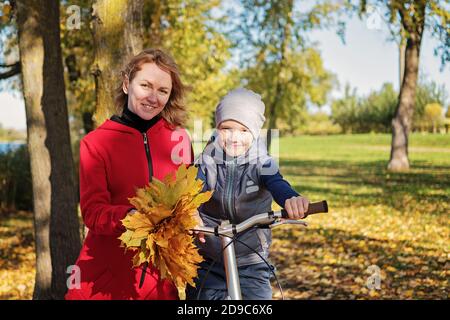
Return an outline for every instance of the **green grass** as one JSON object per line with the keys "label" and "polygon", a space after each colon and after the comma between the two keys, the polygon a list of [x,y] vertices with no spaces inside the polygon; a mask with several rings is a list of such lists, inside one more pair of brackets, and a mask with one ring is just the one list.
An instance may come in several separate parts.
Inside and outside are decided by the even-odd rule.
{"label": "green grass", "polygon": [[[412,135],[410,154],[411,170],[406,173],[389,173],[386,169],[390,153],[390,137],[386,135],[359,135],[347,136],[316,137],[303,137],[280,139],[280,166],[283,173],[299,192],[307,194],[313,197],[325,197],[338,208],[354,205],[362,206],[370,204],[388,205],[394,208],[402,208],[405,204],[401,201],[405,196],[412,197],[414,203],[420,200],[425,200],[427,205],[433,204],[434,209],[430,213],[437,214],[444,213],[450,195],[450,146],[442,148],[447,142],[443,137],[450,141],[450,136],[439,136],[440,140],[430,135],[430,143],[434,146],[428,146],[422,136]],[[419,150],[415,152],[416,147],[414,142],[418,137],[421,145]],[[417,210],[421,209],[420,204],[414,208],[403,208]],[[423,211],[431,211],[428,206]]]}
{"label": "green grass", "polygon": [[[406,173],[389,173],[386,169],[390,152],[390,135],[363,134],[313,137],[309,136],[282,138],[279,143],[281,172],[297,191],[312,201],[327,199],[331,213],[309,217],[310,227],[305,230],[293,227],[286,227],[275,231],[272,259],[279,264],[289,298],[335,298],[339,299],[352,298],[364,299],[373,298],[427,298],[448,299],[448,284],[450,181],[450,135],[427,135],[413,134],[410,138],[410,156],[411,170]],[[377,265],[381,271],[381,290],[368,290],[365,283],[370,275],[366,269],[371,265]]]}

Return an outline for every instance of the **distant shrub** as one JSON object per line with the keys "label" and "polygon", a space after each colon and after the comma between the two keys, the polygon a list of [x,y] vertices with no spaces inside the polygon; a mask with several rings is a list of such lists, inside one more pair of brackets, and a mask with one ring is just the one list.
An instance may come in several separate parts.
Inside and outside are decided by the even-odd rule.
{"label": "distant shrub", "polygon": [[17,148],[8,149],[0,153],[0,208],[3,210],[13,209],[22,210],[32,210],[33,205],[32,198],[32,189],[30,165],[28,151],[26,145],[22,145]]}

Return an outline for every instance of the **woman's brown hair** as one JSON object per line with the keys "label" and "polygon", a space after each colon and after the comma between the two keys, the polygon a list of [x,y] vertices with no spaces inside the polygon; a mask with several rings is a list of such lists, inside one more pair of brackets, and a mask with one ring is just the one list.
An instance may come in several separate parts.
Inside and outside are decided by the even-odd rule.
{"label": "woman's brown hair", "polygon": [[180,126],[184,126],[187,119],[187,112],[186,107],[184,104],[184,97],[186,89],[180,78],[180,73],[177,65],[174,60],[170,55],[159,49],[150,48],[144,50],[129,60],[121,72],[121,84],[116,88],[115,104],[118,111],[122,112],[124,107],[126,107],[128,99],[128,95],[123,92],[123,82],[127,77],[130,83],[141,68],[144,63],[154,63],[160,68],[170,74],[172,82],[172,89],[167,104],[161,112],[161,116],[170,124],[174,127]]}

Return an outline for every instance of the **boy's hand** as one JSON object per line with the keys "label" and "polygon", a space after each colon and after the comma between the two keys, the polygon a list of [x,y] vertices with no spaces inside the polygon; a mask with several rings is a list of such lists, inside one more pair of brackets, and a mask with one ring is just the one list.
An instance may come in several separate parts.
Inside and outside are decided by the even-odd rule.
{"label": "boy's hand", "polygon": [[302,219],[307,211],[309,206],[309,200],[305,197],[299,196],[295,197],[295,196],[285,201],[285,209],[287,212],[290,219]]}

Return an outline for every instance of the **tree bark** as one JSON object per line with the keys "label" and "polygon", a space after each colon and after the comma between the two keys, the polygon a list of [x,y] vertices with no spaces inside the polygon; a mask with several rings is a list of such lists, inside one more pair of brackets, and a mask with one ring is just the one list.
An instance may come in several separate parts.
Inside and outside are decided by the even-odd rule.
{"label": "tree bark", "polygon": [[406,42],[403,36],[402,35],[399,44],[399,88],[402,84],[405,71],[405,58]]}
{"label": "tree bark", "polygon": [[59,12],[59,0],[17,0],[17,8],[20,56],[26,112],[28,140],[33,188],[35,241],[36,245],[36,278],[33,299],[63,299],[66,289],[67,267],[73,264],[78,256],[81,245],[77,208],[76,193],[74,188],[73,163],[70,140],[60,41]]}
{"label": "tree bark", "polygon": [[96,109],[94,115],[94,121],[97,126],[116,112],[114,105],[115,88],[120,83],[120,71],[125,61],[142,50],[143,38],[142,13],[143,15],[143,0],[96,0],[93,6],[93,19],[94,45],[95,59],[93,73],[95,78],[96,90]]}
{"label": "tree bark", "polygon": [[413,115],[415,106],[415,97],[418,77],[420,50],[425,18],[425,5],[418,6],[416,14],[414,19],[404,8],[399,11],[402,21],[403,26],[408,33],[407,38],[405,52],[405,67],[403,79],[400,90],[398,105],[392,123],[392,136],[390,160],[388,164],[388,170],[393,171],[405,171],[409,170],[408,147],[408,139],[410,130],[412,126]]}

